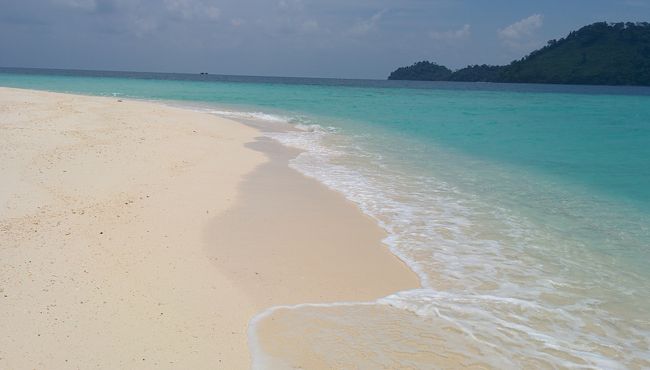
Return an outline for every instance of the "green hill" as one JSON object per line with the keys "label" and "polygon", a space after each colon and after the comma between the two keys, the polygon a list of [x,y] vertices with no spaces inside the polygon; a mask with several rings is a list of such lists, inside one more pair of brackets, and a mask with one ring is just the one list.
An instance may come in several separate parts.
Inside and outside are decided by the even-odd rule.
{"label": "green hill", "polygon": [[[418,74],[426,62],[420,62],[410,67],[403,67],[392,73],[389,79],[413,79],[435,81],[476,81],[526,83],[587,84],[620,85],[650,85],[650,23],[618,23],[612,24],[600,22],[582,28],[559,40],[552,40],[544,47],[531,53],[527,56],[506,66],[469,66],[449,74]],[[400,78],[406,75],[410,78]]]}
{"label": "green hill", "polygon": [[402,67],[392,72],[388,79],[391,80],[417,80],[438,81],[447,80],[452,76],[452,72],[449,68],[433,63],[426,61],[420,61],[408,67]]}

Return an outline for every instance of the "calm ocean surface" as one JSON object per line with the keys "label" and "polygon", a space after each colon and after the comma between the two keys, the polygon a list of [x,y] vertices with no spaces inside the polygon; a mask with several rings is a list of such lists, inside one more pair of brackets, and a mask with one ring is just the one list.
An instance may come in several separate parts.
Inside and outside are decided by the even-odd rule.
{"label": "calm ocean surface", "polygon": [[[289,122],[299,130],[266,133],[284,144],[304,149],[290,166],[340,192],[380,223],[390,233],[385,243],[420,275],[423,289],[395,293],[367,306],[295,307],[295,320],[330,320],[336,334],[313,339],[324,355],[391,367],[436,368],[450,358],[461,358],[468,365],[502,368],[543,367],[603,368],[650,368],[650,88],[447,83],[182,75],[169,74],[0,69],[0,86],[167,101],[224,116],[263,122]],[[336,352],[340,344],[364,354]],[[308,344],[308,332],[293,334]],[[363,310],[382,311],[367,316]],[[393,336],[392,340],[376,340],[382,336]]]}

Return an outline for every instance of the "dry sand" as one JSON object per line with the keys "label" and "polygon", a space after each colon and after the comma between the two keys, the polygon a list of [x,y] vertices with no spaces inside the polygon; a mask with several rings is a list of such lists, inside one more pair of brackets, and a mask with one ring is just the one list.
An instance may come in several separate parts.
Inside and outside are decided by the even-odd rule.
{"label": "dry sand", "polygon": [[418,285],[415,276],[379,243],[383,235],[376,225],[342,197],[286,167],[291,151],[263,141],[255,141],[259,131],[227,119],[151,103],[0,88],[0,369],[172,368],[177,369],[244,369],[250,366],[246,334],[248,323],[255,314],[271,306],[297,303],[366,300]]}

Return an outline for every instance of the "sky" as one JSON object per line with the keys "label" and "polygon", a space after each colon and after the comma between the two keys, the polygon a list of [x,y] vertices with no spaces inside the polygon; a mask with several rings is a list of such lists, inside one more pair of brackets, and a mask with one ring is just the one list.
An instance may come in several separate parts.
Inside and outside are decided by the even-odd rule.
{"label": "sky", "polygon": [[599,21],[650,21],[650,0],[547,0],[541,1],[469,0],[55,0],[0,0],[0,66],[48,68],[229,74],[244,75],[361,78],[385,78],[395,68],[428,59],[455,69],[471,64],[505,64],[581,27]]}

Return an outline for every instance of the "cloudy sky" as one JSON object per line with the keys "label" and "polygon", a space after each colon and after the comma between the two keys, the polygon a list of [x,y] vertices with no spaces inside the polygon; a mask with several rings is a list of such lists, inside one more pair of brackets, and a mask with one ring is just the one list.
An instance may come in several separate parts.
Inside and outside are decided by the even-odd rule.
{"label": "cloudy sky", "polygon": [[542,1],[506,0],[175,0],[0,0],[0,66],[177,72],[206,72],[228,74],[363,78],[384,78],[396,67],[426,59],[455,68],[471,64],[504,64],[545,44],[547,40],[562,37],[572,30],[597,21],[650,21],[650,0],[546,0]]}

